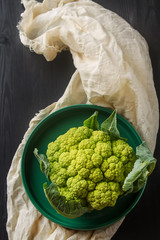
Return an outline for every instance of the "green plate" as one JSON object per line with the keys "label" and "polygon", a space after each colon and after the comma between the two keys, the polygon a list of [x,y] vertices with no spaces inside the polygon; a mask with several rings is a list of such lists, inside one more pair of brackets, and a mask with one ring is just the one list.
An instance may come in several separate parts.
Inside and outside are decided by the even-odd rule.
{"label": "green plate", "polygon": [[[99,113],[98,118],[100,125],[112,112],[112,110],[105,108],[93,105],[85,105],[75,105],[64,108],[57,111],[51,114],[39,123],[35,128],[29,137],[25,145],[23,152],[21,164],[21,171],[23,183],[27,194],[31,201],[37,209],[41,213],[46,217],[52,221],[67,228],[81,230],[91,230],[100,228],[111,225],[115,222],[128,214],[134,207],[137,203],[141,196],[143,192],[145,187],[138,192],[130,194],[125,197],[119,199],[114,207],[107,207],[100,211],[94,211],[90,213],[87,213],[80,217],[75,219],[71,219],[64,217],[56,212],[50,204],[46,198],[43,189],[43,183],[47,181],[45,176],[40,170],[39,164],[33,153],[34,147],[38,148],[39,153],[46,153],[48,143],[56,139],[60,135],[65,133],[69,128],[73,127],[77,127],[83,125],[83,121],[93,114],[96,109]],[[134,128],[128,121],[118,114],[117,117],[118,128],[122,137],[128,138],[128,143],[132,146],[134,150],[142,141],[136,130]]]}

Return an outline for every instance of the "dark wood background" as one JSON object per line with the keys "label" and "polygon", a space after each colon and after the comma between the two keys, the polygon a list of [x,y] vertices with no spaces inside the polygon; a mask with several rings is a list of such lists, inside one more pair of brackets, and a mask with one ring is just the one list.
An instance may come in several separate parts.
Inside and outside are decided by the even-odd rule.
{"label": "dark wood background", "polygon": [[[24,9],[19,0],[0,0],[0,240],[7,240],[7,234],[5,229],[7,217],[6,204],[7,197],[6,188],[6,178],[12,159],[17,148],[21,141],[31,119],[39,110],[44,108],[61,97],[74,71],[72,58],[69,52],[63,52],[52,62],[47,62],[44,57],[31,52],[21,44],[16,26]],[[160,0],[96,0],[96,2],[115,12],[125,19],[136,29],[137,29],[148,42],[153,69],[154,79],[158,97],[160,100],[160,6]],[[160,134],[158,134],[155,156],[158,160],[154,173],[150,177],[147,186],[143,195],[139,202],[131,213],[127,217],[112,240],[139,240],[143,239],[148,240],[159,240],[160,238],[160,152],[159,142],[160,140]]]}

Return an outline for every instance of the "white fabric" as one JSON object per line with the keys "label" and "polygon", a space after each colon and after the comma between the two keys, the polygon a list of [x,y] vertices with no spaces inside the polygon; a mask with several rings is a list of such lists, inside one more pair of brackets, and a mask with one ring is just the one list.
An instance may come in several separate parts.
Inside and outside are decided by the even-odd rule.
{"label": "white fabric", "polygon": [[154,152],[159,124],[159,115],[158,102],[152,76],[152,68],[146,42],[140,34],[136,31],[123,19],[116,14],[89,0],[44,0],[42,4],[34,0],[22,0],[25,8],[22,18],[18,26],[20,35],[21,42],[32,50],[39,54],[43,54],[47,61],[53,60],[59,52],[66,49],[70,50],[76,70],[71,79],[62,97],[55,103],[40,111],[31,121],[23,139],[14,156],[7,178],[7,187],[8,199],[7,204],[8,216],[7,227],[8,235],[10,240],[28,240],[32,239],[37,240],[41,239],[46,240],[74,240],[78,239],[91,240],[102,239],[109,240],[117,230],[123,220],[117,222],[110,227],[94,231],[77,231],[66,229],[48,220],[37,211],[28,198],[22,184],[20,168],[21,157],[24,145],[29,135],[36,125],[40,121],[50,113],[60,108],[74,104],[89,103],[111,108],[115,109],[133,124],[141,136],[148,144],[152,152]]}

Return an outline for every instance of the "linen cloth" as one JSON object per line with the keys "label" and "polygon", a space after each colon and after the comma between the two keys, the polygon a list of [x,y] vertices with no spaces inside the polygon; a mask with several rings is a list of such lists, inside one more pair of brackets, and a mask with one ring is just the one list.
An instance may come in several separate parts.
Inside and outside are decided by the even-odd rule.
{"label": "linen cloth", "polygon": [[22,0],[26,10],[22,14],[22,18],[18,25],[21,42],[31,50],[38,54],[43,54],[47,61],[51,61],[63,50],[70,50],[76,70],[71,79],[62,97],[54,103],[42,110],[30,121],[28,129],[14,156],[7,178],[7,195],[8,193],[7,206],[8,214],[7,227],[8,235],[10,240],[67,240],[89,240],[103,239],[107,240],[111,239],[123,221],[123,219],[108,227],[93,231],[78,231],[67,229],[52,222],[40,214],[33,205],[26,194],[22,182],[20,168],[22,152],[26,141],[31,132],[40,121],[54,111],[66,106],[77,104],[88,103],[94,104],[115,109],[129,121],[137,130],[142,138],[148,145],[153,153],[155,148],[157,134],[159,126],[159,113],[158,102],[153,80],[152,68],[147,44],[144,38],[123,19],[121,17],[90,0],[45,0],[41,3],[34,0]]}

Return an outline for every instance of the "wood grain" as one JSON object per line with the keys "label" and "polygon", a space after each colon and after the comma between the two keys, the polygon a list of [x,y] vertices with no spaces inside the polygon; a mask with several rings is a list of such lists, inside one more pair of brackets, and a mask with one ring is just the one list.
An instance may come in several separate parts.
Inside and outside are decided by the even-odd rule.
{"label": "wood grain", "polygon": [[[63,52],[52,62],[48,62],[42,57],[31,52],[20,43],[18,32],[16,26],[24,9],[19,0],[0,0],[0,157],[0,167],[1,171],[0,176],[0,240],[7,240],[7,234],[5,229],[7,217],[6,204],[7,197],[6,190],[6,177],[15,152],[21,141],[31,119],[37,112],[60,98],[64,91],[74,70],[72,58],[69,52]],[[111,0],[97,0],[94,1],[115,12],[128,21],[135,29],[139,31],[146,40],[148,44],[153,68],[154,81],[158,97],[160,100],[160,83],[159,79],[160,73],[160,1],[156,0]],[[135,208],[127,217],[115,235],[112,239],[117,240],[121,239],[126,240],[139,240],[143,239],[148,240],[160,240],[160,234],[159,226],[160,220],[160,193],[159,195],[160,183],[159,179],[160,173],[160,164],[158,160],[154,173],[149,180],[145,191],[140,201]],[[157,145],[155,152],[155,156],[159,159],[160,153],[159,142],[160,138],[160,134],[158,134]]]}

